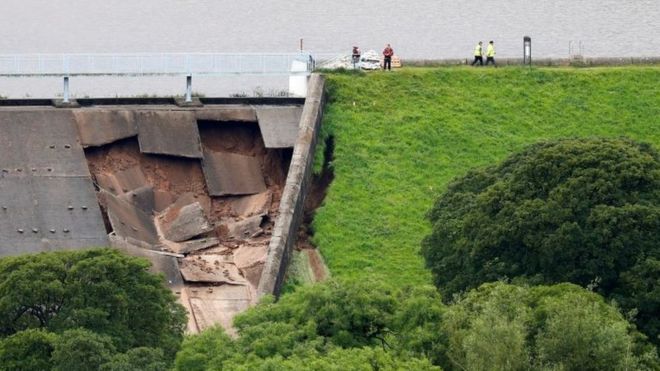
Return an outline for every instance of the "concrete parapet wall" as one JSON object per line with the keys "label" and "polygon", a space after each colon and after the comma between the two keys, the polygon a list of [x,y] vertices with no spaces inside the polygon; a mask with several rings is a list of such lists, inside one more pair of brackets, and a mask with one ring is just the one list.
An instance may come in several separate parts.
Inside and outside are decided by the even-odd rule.
{"label": "concrete parapet wall", "polygon": [[313,74],[310,78],[307,97],[303,109],[298,136],[294,148],[285,186],[279,208],[279,215],[274,227],[268,250],[268,254],[257,291],[259,297],[270,294],[279,295],[296,240],[298,230],[302,221],[304,201],[311,184],[314,156],[319,131],[322,119],[325,99],[325,78],[319,74]]}
{"label": "concrete parapet wall", "polygon": [[[613,66],[636,65],[656,65],[660,64],[660,57],[599,57],[591,58],[588,57],[584,58],[532,58],[532,64],[536,66],[568,66],[572,65],[583,66]],[[403,66],[418,66],[423,67],[460,65],[464,65],[472,63],[472,58],[467,59],[424,59],[402,60]],[[522,65],[522,58],[496,58],[497,65]]]}

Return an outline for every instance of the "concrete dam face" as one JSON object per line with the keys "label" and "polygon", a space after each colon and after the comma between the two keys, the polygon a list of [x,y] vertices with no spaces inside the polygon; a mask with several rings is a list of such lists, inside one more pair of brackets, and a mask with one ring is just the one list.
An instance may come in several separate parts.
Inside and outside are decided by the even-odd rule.
{"label": "concrete dam face", "polygon": [[150,260],[155,270],[164,273],[169,285],[189,312],[189,330],[195,332],[218,323],[230,329],[233,315],[255,303],[275,226],[300,126],[304,100],[290,101],[280,104],[207,104],[197,107],[180,107],[172,104],[93,105],[77,108],[22,106],[0,106],[0,256],[68,249],[110,246]]}

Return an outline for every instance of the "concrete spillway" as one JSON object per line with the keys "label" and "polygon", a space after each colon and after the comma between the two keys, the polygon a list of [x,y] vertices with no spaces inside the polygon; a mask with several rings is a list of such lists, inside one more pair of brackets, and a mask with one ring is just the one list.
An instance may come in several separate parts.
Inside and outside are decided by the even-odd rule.
{"label": "concrete spillway", "polygon": [[290,228],[289,222],[276,227],[281,212],[295,209],[295,205],[280,205],[287,184],[287,175],[299,134],[304,100],[288,101],[283,105],[267,104],[216,104],[211,103],[196,107],[179,107],[172,104],[94,105],[78,108],[60,108],[28,106],[0,107],[0,256],[66,249],[111,246],[151,260],[156,271],[165,273],[168,283],[190,313],[189,330],[195,332],[218,323],[230,329],[233,315],[256,302],[264,268],[285,245],[269,248],[275,228]]}

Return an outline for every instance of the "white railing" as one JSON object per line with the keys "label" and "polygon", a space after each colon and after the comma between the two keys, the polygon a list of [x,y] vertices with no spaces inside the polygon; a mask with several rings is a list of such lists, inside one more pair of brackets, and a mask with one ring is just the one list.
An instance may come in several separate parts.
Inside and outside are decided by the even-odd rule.
{"label": "white railing", "polygon": [[0,77],[63,77],[63,103],[70,103],[69,78],[76,76],[149,76],[162,75],[186,77],[186,85],[185,102],[192,102],[192,76],[263,75],[307,76],[314,70],[314,60],[309,53],[243,53],[239,54],[217,53],[138,53],[134,54],[42,54],[0,55]]}
{"label": "white railing", "polygon": [[159,53],[149,54],[141,53],[139,54],[50,54],[0,55],[0,76],[76,76],[121,75],[129,76],[152,75],[216,75],[291,75],[291,66],[295,61],[308,63],[308,70],[295,72],[297,74],[309,74],[313,67],[311,55],[303,53],[258,53],[229,54],[225,53]]}

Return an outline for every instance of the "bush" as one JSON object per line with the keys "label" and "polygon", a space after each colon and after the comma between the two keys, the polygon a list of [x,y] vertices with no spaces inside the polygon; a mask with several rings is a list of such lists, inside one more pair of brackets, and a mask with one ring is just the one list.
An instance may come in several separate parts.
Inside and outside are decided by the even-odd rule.
{"label": "bush", "polygon": [[[650,324],[650,318],[658,315],[647,311],[657,307],[657,294],[653,305],[645,305],[617,289],[632,278],[647,258],[660,259],[660,156],[651,146],[622,139],[567,139],[533,145],[510,157],[499,166],[473,171],[453,182],[428,213],[433,232],[423,240],[421,252],[433,273],[435,283],[443,292],[449,295],[478,286],[482,283],[505,279],[538,283],[572,282],[584,286],[595,286],[597,291],[607,296],[619,291],[626,310],[639,310],[638,325],[656,342],[658,326]],[[653,285],[647,282],[639,287],[649,291]]]}

